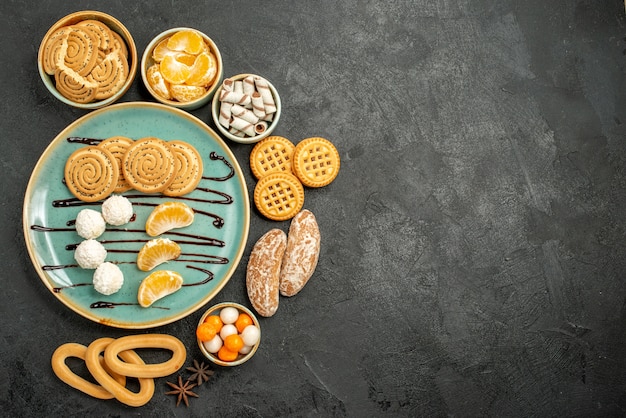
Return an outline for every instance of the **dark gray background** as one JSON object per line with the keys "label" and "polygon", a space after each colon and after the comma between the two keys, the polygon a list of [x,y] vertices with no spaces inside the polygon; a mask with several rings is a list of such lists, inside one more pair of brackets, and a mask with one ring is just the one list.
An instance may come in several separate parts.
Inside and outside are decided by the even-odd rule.
{"label": "dark gray background", "polygon": [[[2,193],[1,276],[0,407],[4,416],[241,416],[258,417],[333,416],[625,416],[626,410],[625,162],[626,110],[625,67],[626,23],[622,1],[567,0],[263,1],[80,1],[1,1],[0,52],[2,59],[1,141]],[[307,191],[305,206],[316,214],[324,238],[319,266],[312,280],[298,296],[283,300],[276,316],[262,321],[263,343],[254,359],[239,368],[218,369],[187,410],[165,394],[167,379],[159,379],[152,402],[138,409],[85,396],[59,381],[50,370],[53,349],[69,340],[86,344],[101,336],[119,337],[133,332],[104,327],[80,317],[58,302],[40,281],[27,255],[22,230],[22,201],[30,173],[46,146],[64,127],[87,112],[66,107],[49,94],[39,79],[35,58],[42,36],[57,19],[79,9],[100,9],[122,20],[133,34],[140,54],[153,36],[170,27],[191,26],[206,32],[220,46],[227,75],[250,72],[265,76],[279,89],[284,112],[276,133],[297,142],[308,136],[322,136],[334,141],[343,159],[340,175],[329,187]],[[287,228],[289,224],[266,221],[253,210],[246,252],[235,275],[215,300],[245,303],[245,266],[253,242],[271,227]],[[201,312],[155,331],[179,336],[188,348],[188,363],[201,358],[192,333]],[[250,190],[254,184],[247,162],[250,146],[229,143],[245,172]],[[150,100],[139,76],[122,101]],[[192,112],[213,127],[208,106]]]}

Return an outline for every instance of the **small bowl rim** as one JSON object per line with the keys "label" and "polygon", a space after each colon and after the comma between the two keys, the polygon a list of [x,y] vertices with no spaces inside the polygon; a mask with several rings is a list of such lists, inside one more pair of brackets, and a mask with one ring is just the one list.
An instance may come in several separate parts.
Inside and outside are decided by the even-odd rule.
{"label": "small bowl rim", "polygon": [[[43,83],[51,94],[60,101],[68,105],[78,108],[88,110],[93,110],[101,108],[111,104],[119,100],[128,91],[136,76],[138,63],[138,55],[136,45],[133,36],[125,25],[119,20],[113,16],[107,13],[95,10],[84,10],[71,13],[57,20],[48,30],[43,37],[38,50],[37,61],[39,75]],[[98,20],[104,23],[124,38],[128,48],[130,61],[128,78],[120,90],[112,96],[103,100],[86,103],[79,103],[71,100],[61,94],[56,88],[52,80],[54,78],[46,73],[43,68],[43,55],[45,44],[51,34],[59,28],[79,22],[88,19],[93,19]],[[111,27],[112,22],[118,29]]]}
{"label": "small bowl rim", "polygon": [[[213,39],[199,29],[184,26],[167,29],[161,32],[152,38],[144,50],[141,60],[140,69],[141,77],[144,85],[151,97],[163,104],[187,110],[193,110],[205,105],[211,100],[217,88],[221,83],[223,75],[223,62],[219,48]],[[181,102],[173,100],[169,100],[161,97],[152,89],[147,80],[147,70],[148,62],[152,60],[152,52],[158,43],[167,36],[182,30],[192,30],[197,32],[208,42],[211,49],[215,54],[218,65],[218,71],[214,82],[204,95],[194,100],[187,102]]]}
{"label": "small bowl rim", "polygon": [[277,110],[272,121],[269,125],[267,130],[261,134],[253,137],[239,137],[228,132],[219,122],[219,111],[218,107],[219,103],[219,96],[223,86],[223,81],[219,86],[214,95],[211,108],[211,112],[214,123],[219,132],[227,138],[235,142],[246,144],[254,144],[271,135],[279,122],[282,110],[282,103],[277,90],[271,82],[265,77],[256,74],[248,73],[242,73],[227,77],[228,79],[239,80],[243,79],[248,76],[257,76],[262,77],[267,81],[274,98]]}
{"label": "small bowl rim", "polygon": [[248,361],[255,354],[259,347],[261,342],[261,327],[257,317],[250,309],[236,302],[222,302],[208,308],[201,317],[196,327],[203,323],[206,318],[211,314],[226,307],[234,307],[248,314],[252,318],[254,325],[259,329],[259,340],[252,348],[250,352],[246,354],[234,361],[229,362],[221,360],[215,355],[207,351],[202,342],[196,336],[196,340],[199,348],[203,355],[210,361],[218,365],[226,367],[231,367],[240,365]]}

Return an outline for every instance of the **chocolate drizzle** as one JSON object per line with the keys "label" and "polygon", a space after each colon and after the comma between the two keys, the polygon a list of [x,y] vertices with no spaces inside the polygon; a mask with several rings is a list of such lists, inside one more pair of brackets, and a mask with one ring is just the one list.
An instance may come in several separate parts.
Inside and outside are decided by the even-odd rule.
{"label": "chocolate drizzle", "polygon": [[[195,190],[206,194],[218,196],[214,198],[191,197],[187,196],[174,197],[157,194],[128,194],[124,196],[131,200],[133,206],[154,207],[158,205],[155,201],[164,200],[179,200],[194,203],[229,205],[233,203],[233,197],[227,193],[200,185]],[[223,248],[227,244],[222,240],[207,236],[199,235],[176,231],[169,231],[162,236],[182,237],[175,241],[180,244]],[[227,264],[231,261],[228,258],[216,255],[191,252],[182,254],[179,258],[173,261],[188,263],[210,264]],[[224,182],[234,177],[235,173],[233,165],[223,157],[212,151],[208,157],[213,161],[221,161],[228,169],[227,175],[214,177],[202,176],[202,182]],[[149,241],[149,239],[108,239],[99,242],[108,246],[107,253],[139,253],[139,250],[129,250],[115,247],[116,244],[135,243],[141,244]],[[86,202],[73,198],[52,200],[51,204],[53,208],[64,208],[90,206],[100,206],[103,202]],[[45,233],[64,232],[75,232],[76,219],[72,219],[66,222],[66,226],[57,228],[43,225],[30,225],[31,230]],[[207,277],[200,281],[189,283],[183,283],[183,287],[199,286],[209,283],[214,277],[214,272],[191,264],[184,267],[205,273]],[[135,306],[139,303],[100,301],[96,301],[90,305],[90,309],[110,309],[121,306]],[[224,219],[217,214],[191,206],[195,214],[213,218],[212,225],[220,230],[224,225]],[[88,145],[98,145],[103,139],[80,137],[68,137],[66,142]],[[41,267],[45,271],[49,271],[74,268],[79,268],[79,264],[67,264],[63,265],[45,265]],[[137,234],[145,234],[145,229],[107,228],[107,232],[115,232]],[[93,283],[77,283],[71,285],[55,287],[51,290],[55,293],[59,293],[66,289],[88,286],[93,286]],[[79,243],[70,243],[65,246],[66,251],[74,251]],[[116,264],[136,264],[136,261],[111,261]],[[135,213],[129,222],[137,221]],[[170,309],[165,307],[151,306],[160,309]]]}

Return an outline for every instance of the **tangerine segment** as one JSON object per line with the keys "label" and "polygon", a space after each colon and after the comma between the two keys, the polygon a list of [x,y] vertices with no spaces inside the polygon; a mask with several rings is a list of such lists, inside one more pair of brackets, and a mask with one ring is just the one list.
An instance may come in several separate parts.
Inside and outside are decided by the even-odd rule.
{"label": "tangerine segment", "polygon": [[146,73],[148,83],[153,90],[160,96],[168,100],[172,98],[170,90],[170,86],[168,82],[164,79],[160,71],[159,64],[152,64],[148,69]]}
{"label": "tangerine segment", "polygon": [[143,280],[140,285],[138,291],[138,301],[140,306],[145,307],[149,307],[156,301],[176,292],[182,287],[183,281],[183,277],[178,273],[174,271],[164,270],[159,270],[152,273]]}
{"label": "tangerine segment", "polygon": [[162,60],[159,65],[159,69],[165,80],[172,84],[182,84],[188,79],[191,72],[191,67],[188,65],[178,60],[175,56],[171,55],[167,55]]}
{"label": "tangerine segment", "polygon": [[148,271],[165,262],[178,258],[181,254],[181,247],[175,242],[166,238],[159,238],[148,241],[139,252],[137,259],[137,267],[143,271]]}
{"label": "tangerine segment", "polygon": [[198,32],[193,30],[182,30],[172,35],[168,40],[167,45],[168,49],[176,51],[183,51],[191,54],[196,55],[202,52],[204,48],[203,46],[204,40]]}
{"label": "tangerine segment", "polygon": [[162,61],[165,56],[171,55],[175,55],[179,52],[169,49],[167,45],[169,38],[169,36],[158,43],[155,47],[153,51],[152,56],[153,60],[158,63]]}
{"label": "tangerine segment", "polygon": [[206,91],[205,87],[188,85],[184,84],[177,85],[171,85],[170,89],[172,97],[180,102],[189,102],[199,98],[204,95]]}
{"label": "tangerine segment", "polygon": [[146,222],[145,228],[148,235],[153,236],[158,236],[172,229],[185,227],[191,225],[194,219],[194,210],[183,202],[166,202],[157,206],[150,214]]}
{"label": "tangerine segment", "polygon": [[195,57],[188,79],[186,80],[186,84],[193,86],[199,86],[208,87],[213,81],[217,73],[217,61],[215,55],[211,53],[206,53],[204,52]]}

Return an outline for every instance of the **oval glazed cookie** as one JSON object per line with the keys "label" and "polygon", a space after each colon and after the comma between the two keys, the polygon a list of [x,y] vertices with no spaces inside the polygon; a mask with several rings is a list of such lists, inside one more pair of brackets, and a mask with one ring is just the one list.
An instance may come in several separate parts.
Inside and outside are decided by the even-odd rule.
{"label": "oval glazed cookie", "polygon": [[287,244],[282,263],[279,281],[279,287],[281,295],[290,297],[298,293],[305,285],[312,275],[317,265],[319,257],[321,238],[319,228],[314,215],[308,210],[303,210],[292,219],[288,234]]}
{"label": "oval glazed cookie", "polygon": [[250,302],[259,315],[266,317],[274,315],[278,308],[279,302],[279,277],[282,260],[285,251],[287,240],[286,234],[280,229],[274,228],[263,235],[255,244],[250,255],[247,267],[246,280],[247,291]]}

